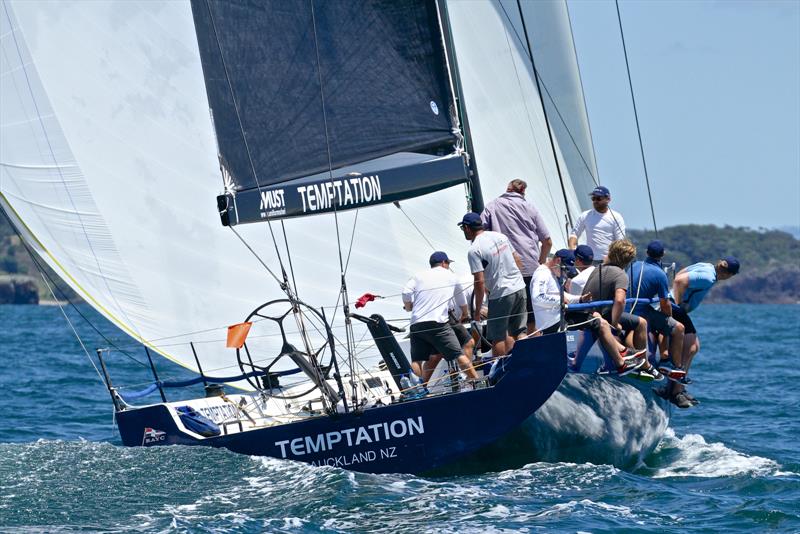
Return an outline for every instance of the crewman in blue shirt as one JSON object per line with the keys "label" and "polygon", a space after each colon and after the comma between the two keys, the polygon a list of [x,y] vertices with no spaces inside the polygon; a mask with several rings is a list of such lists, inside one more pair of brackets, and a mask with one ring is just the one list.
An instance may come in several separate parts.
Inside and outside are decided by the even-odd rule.
{"label": "crewman in blue shirt", "polygon": [[[697,263],[683,269],[675,277],[672,290],[670,295],[674,302],[673,307],[673,316],[676,320],[684,325],[685,331],[682,359],[683,367],[688,373],[693,357],[699,350],[700,344],[696,329],[689,315],[701,302],[716,283],[731,278],[739,272],[740,266],[739,260],[732,256],[728,256],[718,261],[716,265],[709,263]],[[685,391],[683,384],[676,383],[670,385],[671,397],[682,404],[686,401],[697,405],[697,400]],[[689,381],[684,377],[684,383]]]}
{"label": "crewman in blue shirt", "polygon": [[[660,302],[656,304],[637,302],[632,307],[631,312],[646,319],[650,331],[669,339],[669,350],[668,355],[664,355],[662,365],[659,366],[659,371],[666,374],[669,378],[679,380],[685,377],[686,373],[682,366],[682,358],[684,338],[684,326],[672,317],[672,305],[669,299],[669,285],[667,277],[661,265],[665,250],[661,241],[655,240],[647,245],[647,260],[634,262],[629,268],[629,282],[628,297],[646,300],[658,297]],[[671,361],[671,366],[666,364]]]}

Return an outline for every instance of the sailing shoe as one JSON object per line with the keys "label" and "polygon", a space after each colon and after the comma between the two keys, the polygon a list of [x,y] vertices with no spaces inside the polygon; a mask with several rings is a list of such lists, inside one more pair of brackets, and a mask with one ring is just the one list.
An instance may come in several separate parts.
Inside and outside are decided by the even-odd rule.
{"label": "sailing shoe", "polygon": [[643,366],[646,360],[642,358],[631,362],[625,361],[622,366],[618,367],[617,372],[619,376],[624,376],[638,369]]}
{"label": "sailing shoe", "polygon": [[685,391],[681,391],[672,396],[669,400],[675,405],[679,408],[684,409],[693,407],[694,405],[689,399],[686,394]]}
{"label": "sailing shoe", "polygon": [[686,372],[681,366],[675,366],[670,361],[666,362],[662,362],[658,370],[665,375],[669,379],[675,381],[679,381],[685,378]]}
{"label": "sailing shoe", "polygon": [[654,366],[650,365],[645,369],[641,368],[631,375],[634,378],[647,382],[660,381],[664,379],[664,377]]}
{"label": "sailing shoe", "polygon": [[634,353],[626,352],[627,356],[620,353],[623,358],[622,358],[625,363],[633,363],[643,361],[645,361],[646,355],[646,349],[642,350]]}
{"label": "sailing shoe", "polygon": [[700,402],[700,401],[693,397],[688,391],[684,390],[683,393],[686,398],[695,406],[701,403]]}

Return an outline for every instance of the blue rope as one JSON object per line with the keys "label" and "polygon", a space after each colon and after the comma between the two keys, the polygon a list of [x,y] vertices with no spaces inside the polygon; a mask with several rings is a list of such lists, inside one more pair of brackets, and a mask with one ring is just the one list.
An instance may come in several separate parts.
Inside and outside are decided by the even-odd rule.
{"label": "blue rope", "polygon": [[[582,303],[569,304],[566,309],[573,310],[584,310],[593,309],[601,307],[610,306],[615,303],[611,299],[606,301],[597,301]],[[636,302],[644,304],[659,302],[659,298],[646,299],[644,298],[629,298],[625,301],[627,305]]]}

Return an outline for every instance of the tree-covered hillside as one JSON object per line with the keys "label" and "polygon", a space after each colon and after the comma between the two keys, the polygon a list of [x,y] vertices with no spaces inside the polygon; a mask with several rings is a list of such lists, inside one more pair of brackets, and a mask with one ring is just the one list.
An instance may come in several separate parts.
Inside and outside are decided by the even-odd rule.
{"label": "tree-covered hillside", "polygon": [[[35,304],[42,300],[52,300],[53,297],[43,280],[35,263],[1,211],[0,212],[0,304],[14,303],[19,304]],[[62,300],[68,298],[74,302],[81,299],[51,271],[47,269],[49,277],[58,283],[53,289],[58,299]]]}
{"label": "tree-covered hillside", "polygon": [[[675,262],[678,269],[700,261],[713,262],[727,255],[735,255],[741,262],[741,273],[732,279],[716,286],[707,300],[719,302],[782,303],[800,303],[800,241],[784,231],[764,230],[706,225],[682,225],[661,229],[659,236],[666,248],[665,263]],[[52,299],[33,261],[4,217],[0,217],[0,302],[32,302]],[[640,257],[644,256],[647,243],[656,237],[652,231],[630,230],[628,234],[639,250]],[[59,287],[72,299],[78,297],[61,282]]]}

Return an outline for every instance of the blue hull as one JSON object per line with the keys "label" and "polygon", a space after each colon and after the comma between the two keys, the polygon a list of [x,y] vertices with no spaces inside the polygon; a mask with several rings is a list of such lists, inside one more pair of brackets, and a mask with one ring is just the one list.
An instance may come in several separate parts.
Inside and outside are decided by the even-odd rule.
{"label": "blue hull", "polygon": [[[538,461],[610,464],[623,468],[633,467],[654,451],[666,432],[671,414],[672,405],[654,393],[654,388],[663,386],[666,382],[643,382],[630,376],[601,375],[596,372],[606,362],[607,358],[596,345],[581,363],[581,372],[569,372],[556,391],[540,409],[505,437],[477,452],[464,461],[457,472],[463,473],[489,469],[503,470]],[[575,340],[568,335],[568,350],[573,351],[576,347]]]}
{"label": "blue hull", "polygon": [[175,423],[169,407],[163,404],[117,411],[117,421],[123,443],[128,446],[201,445],[226,448],[237,453],[288,459],[319,465],[327,465],[371,473],[416,473],[427,472],[458,464],[462,458],[496,441],[515,429],[538,410],[557,389],[567,371],[566,337],[562,334],[524,340],[517,343],[511,357],[504,360],[504,374],[493,387],[408,401],[369,409],[362,412],[312,418],[296,422],[203,439],[199,439],[182,431]]}

